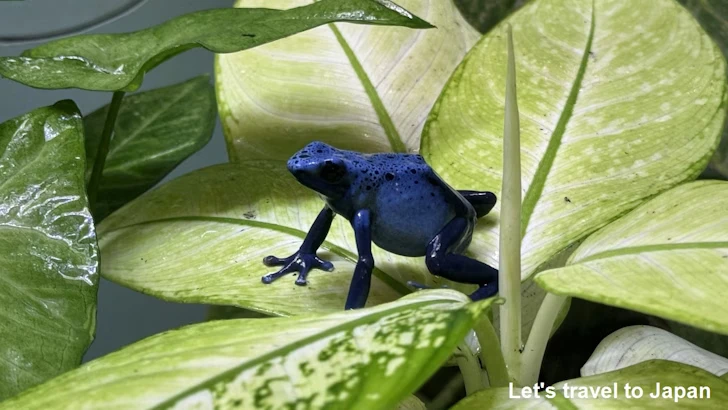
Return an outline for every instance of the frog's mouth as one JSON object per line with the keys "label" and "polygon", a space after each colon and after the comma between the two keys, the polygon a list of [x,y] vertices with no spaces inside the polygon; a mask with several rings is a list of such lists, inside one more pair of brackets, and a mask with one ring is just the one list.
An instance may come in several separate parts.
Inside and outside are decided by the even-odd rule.
{"label": "frog's mouth", "polygon": [[348,189],[348,184],[343,183],[343,181],[338,183],[331,183],[324,180],[315,172],[312,172],[307,170],[295,169],[297,170],[290,170],[294,177],[303,185],[317,192],[321,196],[326,199],[334,200],[339,199],[345,195]]}

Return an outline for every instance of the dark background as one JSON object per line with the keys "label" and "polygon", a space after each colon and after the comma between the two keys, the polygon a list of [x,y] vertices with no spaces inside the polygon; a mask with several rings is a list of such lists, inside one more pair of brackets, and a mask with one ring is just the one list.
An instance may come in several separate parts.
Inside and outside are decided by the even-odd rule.
{"label": "dark background", "polygon": [[[106,33],[134,31],[158,24],[176,16],[198,10],[232,6],[233,0],[26,0],[22,1],[0,1],[0,56],[16,55],[46,41],[22,42],[23,39],[34,38],[45,34],[64,31],[118,14],[129,7],[133,8],[116,19],[93,29],[87,33]],[[136,292],[101,279],[99,291],[96,338],[84,359],[89,360],[106,354],[128,344],[161,331],[204,320],[206,313],[205,306],[168,303]],[[63,99],[73,99],[85,115],[110,102],[111,93],[70,90],[36,90],[8,80],[0,79],[0,123],[42,106],[46,106]],[[213,73],[213,54],[204,50],[196,49],[182,54],[156,68],[146,76],[141,91],[178,83],[203,73]],[[223,136],[218,122],[212,141],[204,148],[183,163],[166,178],[164,182],[199,168],[227,161]]]}

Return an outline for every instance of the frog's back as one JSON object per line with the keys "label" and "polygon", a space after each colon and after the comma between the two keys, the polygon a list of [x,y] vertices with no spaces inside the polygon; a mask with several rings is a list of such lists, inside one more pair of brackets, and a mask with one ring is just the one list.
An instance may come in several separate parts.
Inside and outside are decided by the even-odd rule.
{"label": "frog's back", "polygon": [[359,167],[358,188],[352,191],[353,200],[358,208],[366,208],[371,211],[372,239],[378,246],[389,251],[406,256],[423,256],[428,243],[456,214],[456,208],[463,205],[458,201],[463,201],[456,192],[444,182],[439,177],[419,155],[403,154],[374,154],[366,157],[366,161]]}

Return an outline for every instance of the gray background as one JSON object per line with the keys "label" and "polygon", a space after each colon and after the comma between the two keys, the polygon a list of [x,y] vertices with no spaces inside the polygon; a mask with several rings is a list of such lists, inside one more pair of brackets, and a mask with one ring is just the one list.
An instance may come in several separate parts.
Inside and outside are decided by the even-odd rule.
{"label": "gray background", "polygon": [[[204,320],[206,313],[205,306],[168,303],[122,287],[102,279],[99,290],[96,338],[86,355],[85,360],[96,358],[137,340],[161,331]],[[25,36],[67,29],[136,2],[125,0],[28,0],[21,2],[0,2],[0,56],[16,55],[43,42],[19,44],[8,41],[12,37]],[[109,102],[112,94],[74,90],[37,90],[0,78],[0,122],[63,99],[73,99],[85,115]],[[232,6],[233,0],[148,0],[132,12],[89,32],[102,33],[134,31],[158,24],[173,17],[198,10]],[[182,54],[156,68],[146,76],[141,91],[177,83],[203,73],[213,73],[213,54],[205,50],[197,49]],[[211,143],[183,163],[164,180],[166,181],[202,167],[227,161],[223,136],[218,122]]]}

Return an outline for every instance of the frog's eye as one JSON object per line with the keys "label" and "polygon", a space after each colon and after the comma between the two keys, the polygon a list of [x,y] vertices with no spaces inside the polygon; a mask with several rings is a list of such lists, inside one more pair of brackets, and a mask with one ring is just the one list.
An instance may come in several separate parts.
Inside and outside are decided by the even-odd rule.
{"label": "frog's eye", "polygon": [[331,161],[326,161],[320,172],[320,177],[328,183],[336,183],[341,181],[346,174],[346,170],[344,166],[335,163]]}

